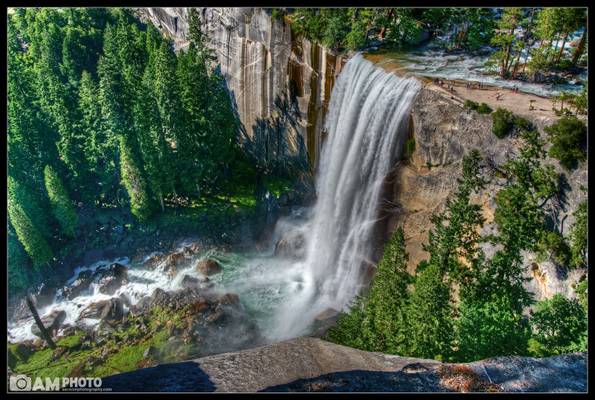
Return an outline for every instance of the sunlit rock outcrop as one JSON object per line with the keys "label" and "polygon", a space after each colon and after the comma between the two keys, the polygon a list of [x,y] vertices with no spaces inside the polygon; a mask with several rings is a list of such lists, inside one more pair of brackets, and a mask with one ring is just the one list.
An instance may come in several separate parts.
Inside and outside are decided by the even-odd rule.
{"label": "sunlit rock outcrop", "polygon": [[[313,166],[316,162],[322,140],[322,126],[334,82],[345,60],[319,45],[293,35],[289,25],[285,20],[273,17],[263,8],[198,8],[202,31],[206,34],[210,46],[216,53],[221,72],[225,77],[236,104],[239,115],[248,135],[253,135],[259,121],[274,118],[291,111],[280,105],[285,98],[296,105],[300,115],[291,115],[286,124],[289,132],[290,151],[299,152],[301,139]],[[173,40],[177,49],[183,49],[188,46],[189,8],[143,8],[138,10],[141,17],[147,19]]]}

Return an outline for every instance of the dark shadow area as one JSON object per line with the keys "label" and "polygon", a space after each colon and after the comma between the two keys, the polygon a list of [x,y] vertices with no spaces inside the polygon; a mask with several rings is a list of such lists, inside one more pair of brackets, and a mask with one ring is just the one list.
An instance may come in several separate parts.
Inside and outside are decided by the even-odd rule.
{"label": "dark shadow area", "polygon": [[110,388],[115,392],[211,392],[216,389],[215,385],[211,381],[208,375],[201,369],[197,363],[191,362],[181,362],[183,363],[166,364],[111,376],[102,379],[103,384],[102,388]]}
{"label": "dark shadow area", "polygon": [[326,374],[313,378],[301,379],[285,384],[267,387],[263,392],[445,392],[450,391],[442,386],[438,375],[432,368],[421,368],[413,372],[409,373],[402,370],[395,372],[373,371],[356,370]]}
{"label": "dark shadow area", "polygon": [[587,353],[572,353],[568,354],[539,359],[524,357],[499,357],[489,361],[484,364],[486,370],[493,382],[502,385],[504,391],[541,392],[587,392]]}

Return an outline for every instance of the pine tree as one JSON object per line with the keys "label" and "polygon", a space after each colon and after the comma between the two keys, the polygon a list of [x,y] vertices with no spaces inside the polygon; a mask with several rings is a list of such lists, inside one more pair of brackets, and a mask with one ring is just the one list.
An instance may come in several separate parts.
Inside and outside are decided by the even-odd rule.
{"label": "pine tree", "polygon": [[13,226],[8,217],[7,232],[8,239],[7,244],[7,250],[8,288],[10,293],[25,292],[34,282],[39,280],[41,274],[35,274],[30,259],[22,245],[19,241]]}
{"label": "pine tree", "polygon": [[149,73],[145,73],[141,86],[142,90],[138,92],[134,107],[135,127],[136,131],[139,135],[140,154],[142,154],[144,169],[147,175],[147,181],[151,191],[160,205],[162,210],[164,210],[164,198],[168,193],[168,189],[172,187],[168,183],[171,176],[169,165],[169,150],[165,138],[159,112],[154,98],[151,93],[151,79]]}
{"label": "pine tree", "polygon": [[[23,43],[19,35],[24,36],[22,32],[17,32],[16,27],[24,23],[17,13],[9,18],[8,29],[8,52],[7,107],[8,129],[7,133],[8,159],[8,170],[11,175],[31,188],[43,188],[43,166],[58,157],[55,143],[58,139],[57,132],[48,126],[39,107],[35,90],[35,74],[27,60],[27,53],[23,49]],[[41,196],[41,190],[37,190],[36,195]]]}
{"label": "pine tree", "polygon": [[120,135],[120,163],[122,184],[126,189],[130,198],[130,205],[132,214],[140,220],[143,221],[147,220],[153,213],[153,208],[148,186],[143,171],[141,159],[139,152],[137,140],[132,136]]}
{"label": "pine tree", "polygon": [[52,235],[52,230],[48,216],[49,212],[47,201],[47,195],[45,198],[41,198],[28,186],[11,175],[9,174],[7,184],[8,198],[17,203],[18,203],[37,230],[39,230],[43,237],[49,239]]}
{"label": "pine tree", "polygon": [[9,176],[8,179],[9,190],[8,207],[8,215],[19,240],[32,261],[35,267],[39,267],[51,261],[53,257],[51,249],[40,231],[29,216],[22,205],[20,200],[16,194],[21,190],[18,182]]}
{"label": "pine tree", "polygon": [[45,185],[52,208],[53,214],[60,226],[63,233],[71,237],[75,237],[75,232],[78,221],[78,217],[71,200],[60,178],[54,169],[49,165],[47,165],[44,170]]}
{"label": "pine tree", "polygon": [[430,264],[419,273],[416,278],[413,291],[410,296],[408,304],[403,313],[406,317],[406,325],[407,351],[402,355],[443,360],[450,359],[454,338],[454,311],[450,302],[451,298],[451,291],[449,285],[445,282],[444,275],[439,266]]}
{"label": "pine tree", "polygon": [[[190,116],[185,112],[180,96],[180,89],[176,74],[177,64],[176,56],[168,42],[162,42],[155,50],[154,63],[147,66],[151,79],[152,92],[156,101],[166,143],[167,150],[164,150],[162,165],[167,180],[164,182],[168,192],[176,192],[176,183],[184,174],[188,166],[187,162],[190,158],[192,149],[189,143],[189,135],[192,131],[188,125]],[[173,143],[176,149],[171,148]]]}
{"label": "pine tree", "polygon": [[94,199],[107,204],[113,200],[113,195],[119,184],[117,167],[115,163],[118,145],[117,138],[108,127],[103,114],[99,89],[92,76],[89,72],[83,70],[79,86],[79,93],[78,106],[81,118],[79,127],[85,139],[84,150],[85,158],[94,179],[91,180]]}
{"label": "pine tree", "polygon": [[395,231],[385,247],[383,257],[377,266],[377,271],[368,295],[365,310],[366,314],[362,328],[362,334],[370,350],[384,352],[392,354],[399,354],[406,350],[406,338],[405,317],[403,308],[407,300],[407,286],[411,279],[406,269],[407,267],[408,255],[405,250],[405,242],[403,230],[400,226]]}
{"label": "pine tree", "polygon": [[376,273],[368,294],[363,297],[359,297],[350,308],[349,312],[341,315],[336,326],[329,331],[328,338],[333,341],[369,351],[379,351],[394,354],[400,354],[406,351],[406,331],[405,316],[402,311],[407,300],[407,285],[410,281],[410,276],[406,271],[408,256],[405,250],[405,244],[403,230],[399,227],[395,231],[385,246],[383,257],[378,264]]}

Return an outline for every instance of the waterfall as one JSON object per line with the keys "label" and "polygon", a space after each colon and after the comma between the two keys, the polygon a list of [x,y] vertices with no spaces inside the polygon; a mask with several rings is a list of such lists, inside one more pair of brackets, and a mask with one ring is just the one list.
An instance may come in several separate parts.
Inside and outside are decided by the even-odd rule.
{"label": "waterfall", "polygon": [[[269,341],[276,341],[307,334],[317,315],[328,308],[344,310],[361,288],[363,281],[362,266],[372,263],[375,223],[378,219],[384,180],[400,154],[406,134],[409,111],[421,84],[413,78],[402,78],[378,68],[358,54],[344,66],[332,91],[325,126],[328,135],[320,156],[316,185],[317,201],[303,218],[280,220],[275,232],[293,243],[304,242],[299,259],[266,253],[253,255],[218,254],[217,258],[223,265],[223,272],[210,278],[219,294],[230,292],[238,294],[249,315],[256,320]],[[58,296],[54,303],[40,310],[42,317],[55,309],[67,310],[67,323],[75,324],[82,310],[93,303],[126,294],[133,304],[156,289],[181,290],[184,275],[199,277],[195,263],[203,257],[214,256],[208,251],[196,255],[179,269],[173,279],[165,269],[146,269],[142,261],[129,264],[128,260],[115,260],[127,265],[129,281],[111,295],[101,293],[96,282],[92,283],[89,290],[71,300]],[[9,324],[8,333],[12,340],[34,339],[31,329],[34,322],[30,318]],[[82,271],[93,270],[112,263],[108,260],[77,269],[68,283],[72,283]],[[91,319],[84,324],[96,327],[99,320]],[[224,335],[242,335],[230,329]],[[249,52],[249,57],[255,61],[255,52]]]}
{"label": "waterfall", "polygon": [[299,272],[295,291],[282,305],[278,316],[276,336],[280,339],[296,336],[303,333],[319,313],[330,307],[339,310],[344,309],[358,292],[362,283],[362,264],[371,262],[373,232],[378,216],[384,180],[400,154],[407,131],[408,118],[411,106],[421,85],[415,78],[404,78],[386,72],[357,54],[345,65],[334,86],[325,123],[328,138],[322,149],[316,184],[317,200],[309,220],[300,230],[306,241],[306,257],[294,266]]}

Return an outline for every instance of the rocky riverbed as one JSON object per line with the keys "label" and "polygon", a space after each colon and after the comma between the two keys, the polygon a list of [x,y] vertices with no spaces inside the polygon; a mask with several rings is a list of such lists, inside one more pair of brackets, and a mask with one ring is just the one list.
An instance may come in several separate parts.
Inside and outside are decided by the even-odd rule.
{"label": "rocky riverbed", "polygon": [[[55,372],[105,374],[134,369],[154,363],[222,352],[259,344],[263,341],[257,325],[248,315],[237,294],[226,291],[221,283],[216,283],[221,277],[224,268],[214,254],[224,254],[221,248],[206,247],[199,242],[185,244],[170,253],[153,253],[140,260],[119,259],[100,262],[76,270],[74,276],[60,288],[42,286],[33,297],[43,323],[57,343],[57,349],[50,349],[43,339],[24,300],[16,310],[9,325],[9,345],[10,367],[17,372],[51,375]],[[64,372],[65,364],[72,370]]]}

